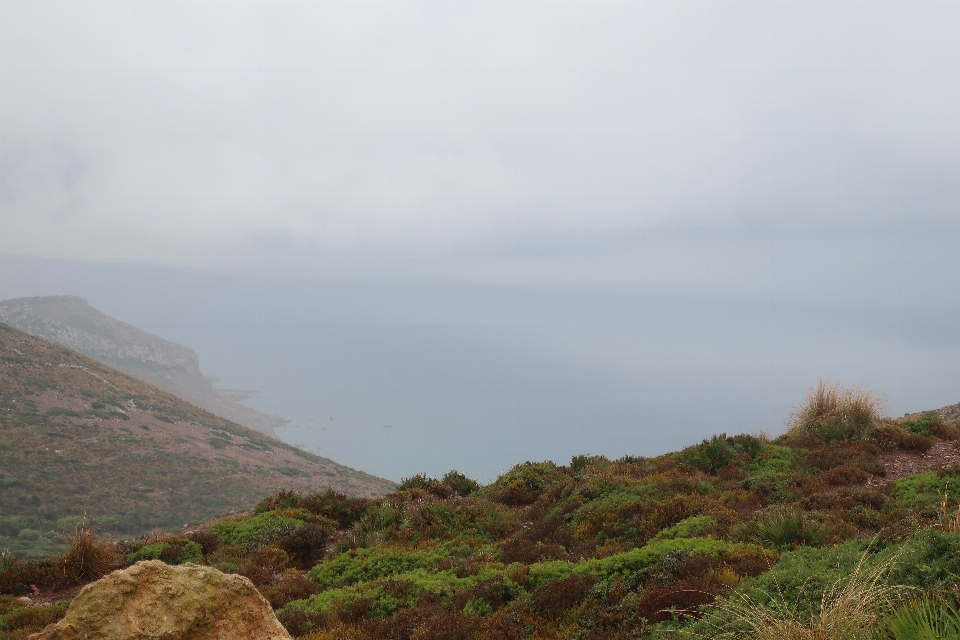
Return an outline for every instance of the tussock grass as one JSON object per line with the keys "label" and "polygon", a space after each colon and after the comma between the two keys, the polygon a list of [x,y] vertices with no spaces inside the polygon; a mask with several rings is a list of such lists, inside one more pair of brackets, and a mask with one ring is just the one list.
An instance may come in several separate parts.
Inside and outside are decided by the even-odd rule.
{"label": "tussock grass", "polygon": [[862,439],[868,435],[878,422],[886,418],[886,408],[884,400],[880,395],[863,390],[860,386],[849,387],[820,380],[817,386],[808,390],[805,400],[792,413],[789,426],[788,436],[805,436],[816,435],[827,441],[847,439]]}
{"label": "tussock grass", "polygon": [[121,566],[121,558],[116,546],[111,540],[96,539],[95,528],[80,522],[73,533],[64,532],[64,538],[68,547],[66,553],[59,559],[57,573],[62,572],[62,577],[69,583],[80,584],[98,579]]}
{"label": "tussock grass", "polygon": [[689,632],[681,632],[685,637],[718,638],[729,640],[860,640],[881,636],[888,616],[902,603],[908,587],[889,585],[886,581],[898,558],[899,553],[871,568],[865,565],[869,553],[864,553],[851,575],[840,579],[824,592],[818,608],[811,611],[803,611],[781,594],[770,594],[770,603],[761,603],[744,593],[734,593],[729,599],[718,601],[704,619],[705,625],[712,630],[709,635]]}

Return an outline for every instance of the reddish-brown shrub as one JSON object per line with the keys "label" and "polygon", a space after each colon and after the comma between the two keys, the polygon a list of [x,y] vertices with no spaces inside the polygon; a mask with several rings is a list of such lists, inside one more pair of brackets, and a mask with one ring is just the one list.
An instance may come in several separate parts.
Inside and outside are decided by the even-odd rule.
{"label": "reddish-brown shrub", "polygon": [[283,575],[289,564],[289,556],[281,549],[271,546],[264,546],[256,549],[248,555],[237,562],[237,573],[250,579],[253,584],[259,588],[270,584]]}
{"label": "reddish-brown shrub", "polygon": [[763,550],[752,548],[742,548],[735,551],[725,558],[725,564],[742,577],[755,577],[767,571],[773,567],[779,559],[779,555]]}
{"label": "reddish-brown shrub", "polygon": [[454,599],[454,606],[458,609],[462,609],[470,600],[481,600],[487,603],[494,611],[512,602],[517,595],[510,585],[499,578],[482,581],[472,588],[458,594]]}
{"label": "reddish-brown shrub", "polygon": [[724,586],[699,580],[685,580],[673,585],[651,589],[643,594],[638,605],[638,611],[640,615],[650,622],[659,622],[672,619],[676,616],[680,617],[693,616],[697,615],[698,609],[701,605],[712,603],[719,595],[726,593],[729,589]]}
{"label": "reddish-brown shrub", "polygon": [[738,513],[747,513],[755,511],[761,507],[761,500],[759,496],[752,492],[740,489],[735,489],[723,493],[720,497],[721,503],[727,508]]}
{"label": "reddish-brown shrub", "polygon": [[900,448],[906,450],[919,452],[924,454],[936,443],[936,438],[932,436],[925,436],[907,433],[903,438],[901,442]]}
{"label": "reddish-brown shrub", "polygon": [[[858,469],[872,475],[884,475],[883,463],[879,458],[880,448],[874,442],[857,441],[823,444],[816,443],[807,451],[802,464],[806,467],[827,471],[836,467],[846,466]],[[896,448],[895,444],[892,448]]]}
{"label": "reddish-brown shrub", "polygon": [[[386,618],[363,620],[345,613],[341,615],[341,620],[352,623],[359,623],[359,627],[367,637],[379,639],[402,640],[409,640],[416,630],[432,619],[447,612],[435,604],[398,610],[394,615]],[[369,601],[363,614],[366,614],[370,607]]]}
{"label": "reddish-brown shrub", "polygon": [[319,586],[309,580],[296,569],[287,569],[279,580],[262,588],[261,592],[270,603],[273,609],[277,610],[285,606],[292,601],[304,599],[320,591]]}
{"label": "reddish-brown shrub", "polygon": [[337,617],[343,622],[347,624],[356,624],[365,619],[368,613],[372,610],[374,602],[373,598],[361,598],[340,607],[337,611]]}
{"label": "reddish-brown shrub", "polygon": [[937,439],[932,436],[926,436],[910,433],[893,423],[887,422],[879,425],[873,433],[872,438],[881,448],[889,450],[899,449],[917,451],[924,453],[930,449]]}
{"label": "reddish-brown shrub", "polygon": [[204,531],[199,531],[188,534],[186,538],[200,545],[205,556],[213,553],[219,548],[222,543],[219,537],[208,532]]}
{"label": "reddish-brown shrub", "polygon": [[344,494],[328,490],[320,493],[304,494],[293,491],[285,491],[264,500],[259,503],[256,508],[257,513],[269,510],[284,509],[305,509],[315,515],[322,516],[337,522],[338,529],[348,527],[360,519],[368,507],[377,501],[366,498],[350,498]]}
{"label": "reddish-brown shrub", "polygon": [[426,619],[410,636],[416,640],[471,640],[488,637],[480,631],[483,629],[483,620],[479,618],[465,615],[458,611],[450,612],[441,611]]}
{"label": "reddish-brown shrub", "polygon": [[326,629],[331,623],[331,617],[326,614],[307,614],[299,610],[293,609],[285,609],[277,613],[277,618],[281,623],[293,637],[300,637],[319,629]]}
{"label": "reddish-brown shrub", "polygon": [[279,541],[278,546],[288,553],[292,561],[302,568],[308,568],[324,555],[331,531],[329,527],[315,523],[308,523],[299,527]]}
{"label": "reddish-brown shrub", "polygon": [[960,429],[953,425],[946,424],[939,419],[935,419],[928,424],[927,426],[931,434],[943,440],[953,441],[956,440],[960,440]]}
{"label": "reddish-brown shrub", "polygon": [[522,478],[517,478],[497,489],[495,494],[491,494],[491,499],[506,505],[517,506],[528,505],[534,503],[539,495],[539,492],[528,487]]}
{"label": "reddish-brown shrub", "polygon": [[867,480],[870,475],[860,469],[845,465],[832,468],[824,473],[821,478],[824,483],[831,486],[863,485]]}
{"label": "reddish-brown shrub", "polygon": [[584,599],[591,587],[597,582],[595,578],[587,576],[573,576],[544,583],[530,594],[530,606],[537,612],[542,615],[558,617],[565,611],[571,608]]}
{"label": "reddish-brown shrub", "polygon": [[499,560],[505,564],[510,564],[516,562],[527,564],[548,560],[560,559],[566,555],[564,548],[560,545],[555,543],[543,544],[538,544],[524,537],[511,539],[502,545]]}

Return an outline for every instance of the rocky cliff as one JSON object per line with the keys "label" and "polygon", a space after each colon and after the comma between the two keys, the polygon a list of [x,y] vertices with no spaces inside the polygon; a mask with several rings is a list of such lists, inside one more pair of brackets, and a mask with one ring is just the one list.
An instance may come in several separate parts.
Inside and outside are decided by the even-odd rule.
{"label": "rocky cliff", "polygon": [[106,315],[89,304],[85,299],[74,296],[46,296],[0,301],[0,321],[27,333],[48,339],[73,349],[170,392],[215,414],[270,435],[274,435],[274,429],[289,422],[280,416],[260,412],[237,401],[230,392],[216,389],[201,371],[196,353],[188,347],[168,341]]}

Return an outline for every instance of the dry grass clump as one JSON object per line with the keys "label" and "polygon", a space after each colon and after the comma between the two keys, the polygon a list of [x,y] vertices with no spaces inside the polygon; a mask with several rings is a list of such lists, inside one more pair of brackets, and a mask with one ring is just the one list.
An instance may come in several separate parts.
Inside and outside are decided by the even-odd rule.
{"label": "dry grass clump", "polygon": [[868,555],[864,553],[850,577],[838,579],[823,595],[818,609],[811,611],[801,611],[780,594],[770,598],[770,604],[759,603],[745,593],[735,593],[730,599],[719,601],[706,619],[713,632],[709,637],[733,640],[859,640],[872,637],[882,629],[889,614],[902,602],[907,588],[886,584],[886,580],[897,559],[896,555],[868,570],[864,565]]}
{"label": "dry grass clump", "polygon": [[121,566],[122,559],[115,543],[109,540],[96,539],[95,528],[82,523],[77,525],[74,533],[64,532],[64,538],[69,548],[58,561],[55,570],[56,578],[62,578],[69,584],[81,584],[96,580]]}
{"label": "dry grass clump", "polygon": [[788,435],[799,436],[807,436],[816,435],[826,441],[861,439],[868,435],[877,422],[886,416],[885,404],[881,396],[864,390],[860,386],[848,387],[820,380],[816,387],[809,390],[804,402],[792,413]]}

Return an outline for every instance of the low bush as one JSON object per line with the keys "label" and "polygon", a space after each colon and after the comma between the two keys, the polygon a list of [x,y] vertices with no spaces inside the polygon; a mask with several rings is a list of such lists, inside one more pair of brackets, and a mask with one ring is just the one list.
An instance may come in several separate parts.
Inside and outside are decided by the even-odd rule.
{"label": "low bush", "polygon": [[960,533],[946,532],[933,528],[922,531],[912,537],[902,550],[900,561],[891,571],[891,580],[904,585],[929,589],[936,589],[954,585],[960,575]]}
{"label": "low bush", "polygon": [[254,546],[268,544],[291,534],[297,529],[305,524],[303,520],[292,518],[271,511],[259,514],[247,519],[242,518],[218,522],[209,529],[209,533],[216,536],[224,543],[230,545],[250,545]]}
{"label": "low bush", "polygon": [[595,576],[572,576],[543,583],[530,594],[530,605],[534,610],[542,615],[558,618],[567,610],[572,608],[586,597],[591,589],[598,581]]}
{"label": "low bush", "polygon": [[321,587],[308,579],[299,571],[295,569],[288,569],[277,579],[260,589],[265,598],[269,601],[273,609],[278,610],[293,601],[305,599],[319,592]]}
{"label": "low bush", "polygon": [[935,437],[931,435],[924,435],[910,432],[891,422],[883,422],[876,427],[871,435],[871,439],[885,450],[907,450],[925,453],[931,448],[936,441]]}
{"label": "low bush", "polygon": [[304,568],[308,568],[323,556],[331,532],[329,527],[316,523],[306,523],[279,540],[277,545],[289,554],[293,562]]}
{"label": "low bush", "polygon": [[679,461],[685,465],[711,474],[715,474],[742,455],[752,460],[758,457],[763,449],[763,444],[758,438],[748,435],[741,435],[729,437],[724,434],[720,434],[704,440],[699,444],[686,448],[678,454]]}
{"label": "low bush", "polygon": [[66,613],[68,606],[65,602],[47,606],[24,606],[21,601],[21,606],[16,608],[11,607],[9,611],[0,615],[0,632],[20,632],[19,634],[7,636],[13,638],[26,638],[26,633],[38,632],[48,625],[59,621]]}
{"label": "low bush", "polygon": [[569,477],[563,470],[552,462],[535,463],[526,462],[512,468],[509,472],[500,477],[491,485],[486,490],[487,497],[496,502],[517,506],[533,504],[547,488],[567,481]]}
{"label": "low bush", "polygon": [[195,563],[202,561],[204,555],[202,546],[193,540],[172,539],[145,545],[136,551],[127,555],[125,560],[130,564],[143,560],[160,560],[171,565],[177,565],[190,562]]}

